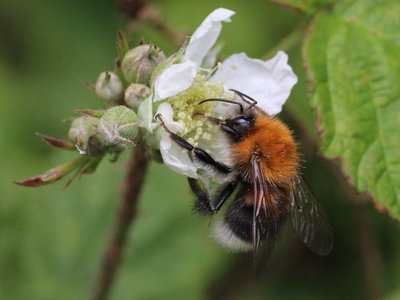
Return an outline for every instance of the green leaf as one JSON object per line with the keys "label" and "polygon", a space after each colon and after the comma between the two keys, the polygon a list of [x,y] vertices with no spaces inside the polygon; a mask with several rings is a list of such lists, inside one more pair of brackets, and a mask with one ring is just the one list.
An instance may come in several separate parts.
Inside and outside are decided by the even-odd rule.
{"label": "green leaf", "polygon": [[308,14],[312,14],[316,12],[317,10],[318,9],[324,6],[334,3],[335,0],[268,0],[271,2],[278,5],[291,8],[295,10],[303,12]]}
{"label": "green leaf", "polygon": [[400,56],[400,1],[353,0],[340,2],[332,15],[321,13],[317,15],[308,33],[303,49],[309,77],[313,85],[312,105],[317,111],[322,142],[321,149],[324,155],[331,158],[338,157],[342,159],[344,171],[350,178],[358,192],[369,191],[376,200],[376,206],[380,209],[387,209],[392,216],[400,218],[400,113]]}

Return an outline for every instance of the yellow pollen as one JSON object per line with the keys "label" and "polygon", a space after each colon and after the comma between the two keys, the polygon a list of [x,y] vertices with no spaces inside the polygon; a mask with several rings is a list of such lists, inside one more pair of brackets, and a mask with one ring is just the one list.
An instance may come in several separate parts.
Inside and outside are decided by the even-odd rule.
{"label": "yellow pollen", "polygon": [[197,74],[193,83],[189,88],[174,96],[168,98],[167,101],[171,105],[174,112],[174,120],[182,124],[185,128],[184,132],[179,132],[179,134],[185,137],[189,143],[196,145],[200,138],[211,142],[212,136],[209,132],[215,131],[215,126],[203,119],[198,117],[193,117],[193,115],[197,113],[215,117],[214,109],[218,102],[207,102],[199,105],[199,102],[206,99],[213,98],[234,99],[234,94],[225,91],[222,82],[217,82],[213,83],[206,81],[207,75],[203,75]]}

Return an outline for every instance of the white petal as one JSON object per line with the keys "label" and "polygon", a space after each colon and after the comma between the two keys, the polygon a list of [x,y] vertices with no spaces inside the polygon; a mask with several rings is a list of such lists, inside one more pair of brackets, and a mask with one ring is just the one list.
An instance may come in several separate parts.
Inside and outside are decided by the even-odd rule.
{"label": "white petal", "polygon": [[183,131],[185,128],[181,123],[173,121],[173,110],[171,106],[168,102],[163,102],[158,106],[157,113],[155,114],[160,114],[164,123],[167,127],[170,130],[175,133],[181,131]]}
{"label": "white petal", "polygon": [[[187,152],[172,141],[169,136],[165,131],[164,127],[159,127],[158,134],[160,138],[160,150],[164,163],[175,172],[194,178],[198,178],[197,169],[194,164],[191,160]],[[161,114],[163,120],[168,129],[175,133],[179,131],[184,130],[184,126],[178,122],[173,121],[173,112],[172,108],[170,104],[166,102],[160,104],[158,108],[157,113]]]}
{"label": "white petal", "polygon": [[223,62],[221,67],[211,79],[212,82],[223,81],[226,89],[235,89],[253,98],[258,102],[258,106],[270,115],[274,115],[280,112],[290,93],[291,89],[297,82],[297,78],[292,69],[287,63],[288,59],[286,53],[279,51],[275,57],[267,61],[249,58],[243,53],[232,55]]}
{"label": "white petal", "polygon": [[184,59],[193,61],[199,66],[200,66],[205,56],[209,50],[215,43],[219,35],[222,28],[221,22],[230,22],[230,17],[236,13],[232,11],[224,8],[218,8],[208,15],[194,33],[191,38],[188,46],[186,50],[184,55]]}
{"label": "white petal", "polygon": [[180,147],[176,144],[172,142],[168,136],[166,136],[161,139],[160,144],[160,151],[164,162],[169,168],[178,173],[193,178],[198,178],[197,172],[196,174],[197,169],[191,160],[187,152]]}
{"label": "white petal", "polygon": [[155,93],[153,101],[158,101],[177,94],[180,92],[185,90],[191,86],[193,82],[197,72],[197,66],[194,62],[186,61],[187,62],[172,65],[161,73],[155,82],[154,91]]}

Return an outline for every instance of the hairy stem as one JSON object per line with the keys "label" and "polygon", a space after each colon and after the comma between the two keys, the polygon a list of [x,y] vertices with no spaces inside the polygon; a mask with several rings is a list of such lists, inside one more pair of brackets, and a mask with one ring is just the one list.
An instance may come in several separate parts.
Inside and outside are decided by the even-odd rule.
{"label": "hairy stem", "polygon": [[171,41],[178,47],[182,45],[186,37],[186,33],[177,29],[169,27],[163,19],[158,9],[154,6],[149,5],[144,9],[142,10],[140,14],[142,21],[146,22],[155,28]]}
{"label": "hairy stem", "polygon": [[[156,6],[148,4],[144,1],[136,1],[145,3],[136,11],[134,16],[130,16],[130,20],[128,24],[128,30],[133,33],[137,32],[142,24],[147,24],[157,30],[174,44],[175,46],[180,47],[183,43],[187,34],[183,31],[173,28],[169,27],[166,23],[163,17],[161,10]],[[120,0],[120,2],[129,2],[131,1],[125,0]]]}
{"label": "hairy stem", "polygon": [[106,299],[110,291],[115,278],[115,275],[122,260],[123,248],[125,246],[127,239],[127,234],[136,212],[136,208],[141,190],[144,181],[148,163],[143,148],[139,147],[133,151],[125,181],[123,193],[119,206],[116,213],[114,227],[109,241],[102,259],[98,274],[97,280],[93,297],[91,298],[94,300],[102,300]]}

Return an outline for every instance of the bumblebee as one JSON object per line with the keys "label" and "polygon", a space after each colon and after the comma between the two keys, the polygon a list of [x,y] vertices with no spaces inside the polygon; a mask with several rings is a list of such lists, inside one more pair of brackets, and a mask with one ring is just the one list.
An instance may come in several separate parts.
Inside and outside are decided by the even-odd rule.
{"label": "bumblebee", "polygon": [[[257,106],[257,101],[250,97],[236,90],[231,90],[239,97],[239,101],[216,98],[202,100],[199,104],[212,101],[224,102],[232,105],[232,109],[229,114],[229,118],[221,119],[201,114],[195,115],[218,126],[225,140],[227,157],[224,161],[229,163],[223,163],[216,160],[204,150],[194,146],[178,135],[169,130],[164,123],[160,114],[155,116],[173,141],[181,147],[191,152],[193,158],[221,175],[231,179],[217,190],[212,198],[196,179],[188,178],[189,185],[196,197],[194,208],[199,214],[211,216],[219,212],[226,202],[231,202],[227,205],[224,218],[216,223],[213,229],[213,235],[224,245],[230,248],[241,250],[252,249],[256,254],[261,244],[270,243],[281,229],[286,220],[290,219],[294,231],[307,246],[316,253],[322,255],[326,255],[332,250],[332,231],[328,221],[314,195],[300,174],[300,156],[297,149],[297,145],[289,129],[280,121],[270,116]],[[234,194],[232,201],[226,201]]]}

